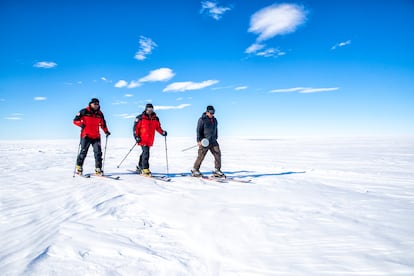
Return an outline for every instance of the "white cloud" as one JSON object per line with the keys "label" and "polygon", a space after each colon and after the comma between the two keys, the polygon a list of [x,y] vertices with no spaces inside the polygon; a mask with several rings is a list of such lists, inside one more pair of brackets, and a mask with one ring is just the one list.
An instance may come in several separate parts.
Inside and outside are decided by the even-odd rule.
{"label": "white cloud", "polygon": [[275,48],[267,48],[266,50],[260,51],[256,53],[257,56],[270,57],[276,57],[285,55],[286,53],[279,50]]}
{"label": "white cloud", "polygon": [[124,97],[133,97],[135,95],[131,94],[125,94]]}
{"label": "white cloud", "polygon": [[250,27],[248,31],[255,33],[259,35],[256,41],[263,41],[271,38],[277,35],[287,34],[295,31],[297,27],[305,22],[306,18],[306,13],[303,7],[293,4],[275,4],[260,10],[251,16]]}
{"label": "white cloud", "polygon": [[351,40],[349,40],[342,42],[338,43],[331,47],[331,50],[334,50],[339,47],[343,47],[351,44]]}
{"label": "white cloud", "polygon": [[244,90],[248,88],[247,86],[239,86],[234,89],[239,91],[240,90]]}
{"label": "white cloud", "polygon": [[181,104],[177,106],[154,106],[154,109],[157,110],[168,110],[181,109],[191,106],[191,104]]}
{"label": "white cloud", "polygon": [[37,101],[44,101],[48,99],[45,97],[37,96],[39,97],[34,97],[34,100]]}
{"label": "white cloud", "polygon": [[126,101],[122,101],[118,100],[114,102],[111,104],[116,105],[121,105],[128,104],[128,102]]}
{"label": "white cloud", "polygon": [[204,13],[210,16],[214,19],[216,20],[220,20],[225,12],[229,11],[232,9],[230,7],[218,6],[217,2],[213,1],[202,1],[201,3],[202,7],[200,13]]}
{"label": "white cloud", "polygon": [[43,61],[39,62],[36,62],[33,66],[38,68],[42,68],[46,69],[53,68],[57,66],[57,63],[53,62]]}
{"label": "white cloud", "polygon": [[245,50],[245,53],[249,54],[254,53],[264,48],[265,46],[265,45],[257,43],[254,43]]}
{"label": "white cloud", "polygon": [[13,113],[11,114],[8,116],[3,118],[5,119],[8,120],[23,120],[22,116],[24,116],[24,114],[20,113]]}
{"label": "white cloud", "polygon": [[304,93],[312,93],[325,92],[334,91],[339,89],[339,87],[325,88],[321,88],[303,87],[292,87],[294,88],[279,89],[275,89],[270,91],[270,92],[275,93],[289,93],[293,92]]}
{"label": "white cloud", "polygon": [[127,88],[131,89],[134,88],[139,87],[143,84],[141,82],[137,81],[132,81],[128,84]]}
{"label": "white cloud", "polygon": [[162,68],[155,70],[151,71],[148,75],[140,79],[139,82],[150,82],[163,81],[167,81],[174,77],[175,75],[171,69],[169,68]]}
{"label": "white cloud", "polygon": [[153,40],[144,36],[140,36],[139,43],[140,46],[134,57],[136,59],[141,61],[146,59],[148,55],[152,53],[152,51],[157,45]]}
{"label": "white cloud", "polygon": [[128,82],[127,82],[124,80],[120,80],[116,83],[115,83],[114,87],[118,88],[122,88],[128,86]]}
{"label": "white cloud", "polygon": [[116,114],[112,115],[115,117],[119,117],[125,119],[129,119],[134,118],[138,115],[136,114],[130,114],[124,113],[122,114]]}
{"label": "white cloud", "polygon": [[214,80],[207,80],[198,83],[189,81],[190,82],[176,82],[169,85],[165,88],[164,88],[163,92],[173,91],[180,92],[191,90],[197,90],[202,89],[215,84],[219,82],[220,81]]}
{"label": "white cloud", "polygon": [[245,53],[250,54],[254,54],[265,57],[275,57],[287,54],[275,48],[264,48],[267,46],[260,42],[262,42],[276,36],[290,33],[295,31],[297,27],[304,23],[306,19],[306,12],[302,6],[291,4],[274,4],[260,10],[251,16],[250,25],[248,31],[257,34],[258,36],[255,43],[254,43],[245,50]]}

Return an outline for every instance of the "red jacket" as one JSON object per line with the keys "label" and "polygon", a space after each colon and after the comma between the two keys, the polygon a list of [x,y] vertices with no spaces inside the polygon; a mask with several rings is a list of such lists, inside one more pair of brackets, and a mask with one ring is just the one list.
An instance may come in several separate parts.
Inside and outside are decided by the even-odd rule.
{"label": "red jacket", "polygon": [[152,146],[154,142],[155,131],[161,134],[164,132],[162,128],[158,118],[155,112],[149,115],[144,112],[136,117],[133,129],[134,138],[139,137],[142,139],[138,144],[142,146]]}
{"label": "red jacket", "polygon": [[81,137],[83,138],[87,136],[92,139],[96,139],[100,138],[100,134],[99,127],[106,133],[108,133],[108,129],[104,117],[103,113],[99,109],[95,111],[89,106],[80,111],[75,117],[73,121],[74,124],[82,128],[81,133]]}

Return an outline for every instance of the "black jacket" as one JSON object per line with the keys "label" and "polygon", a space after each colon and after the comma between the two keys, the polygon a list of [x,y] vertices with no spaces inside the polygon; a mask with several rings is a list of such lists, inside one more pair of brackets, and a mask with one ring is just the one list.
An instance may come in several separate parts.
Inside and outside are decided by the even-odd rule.
{"label": "black jacket", "polygon": [[210,119],[204,112],[200,118],[199,118],[197,126],[197,142],[200,142],[203,138],[207,138],[209,141],[211,146],[212,143],[213,144],[217,143],[218,134],[217,125],[217,119],[214,117]]}

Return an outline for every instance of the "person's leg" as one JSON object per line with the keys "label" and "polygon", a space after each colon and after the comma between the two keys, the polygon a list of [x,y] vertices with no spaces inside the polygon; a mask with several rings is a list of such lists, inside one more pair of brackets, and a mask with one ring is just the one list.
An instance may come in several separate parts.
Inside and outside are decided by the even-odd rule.
{"label": "person's leg", "polygon": [[150,147],[148,146],[142,146],[142,153],[140,157],[140,165],[139,165],[141,169],[149,169],[149,165],[150,151]]}
{"label": "person's leg", "polygon": [[95,168],[101,170],[102,168],[102,154],[101,141],[99,137],[98,139],[96,139],[92,140],[92,146],[94,151],[95,163]]}
{"label": "person's leg", "polygon": [[[84,162],[84,161],[87,155],[89,147],[91,143],[91,142],[90,138],[86,137],[82,138],[81,139],[81,149],[77,158],[77,163],[78,171],[80,171],[81,173]],[[79,169],[80,167],[80,170]]]}
{"label": "person's leg", "polygon": [[207,148],[200,146],[198,150],[198,155],[196,160],[195,161],[193,168],[194,171],[199,171],[199,170],[204,159],[208,151],[208,146]]}
{"label": "person's leg", "polygon": [[215,168],[216,170],[220,170],[221,168],[221,151],[219,146],[218,144],[211,147],[210,150],[214,157],[215,161]]}

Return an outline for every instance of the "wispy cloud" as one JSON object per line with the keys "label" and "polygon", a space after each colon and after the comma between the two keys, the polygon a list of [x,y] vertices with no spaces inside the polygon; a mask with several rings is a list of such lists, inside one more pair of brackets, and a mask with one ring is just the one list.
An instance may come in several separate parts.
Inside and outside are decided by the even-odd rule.
{"label": "wispy cloud", "polygon": [[191,106],[191,104],[179,104],[181,105],[173,106],[156,106],[158,105],[154,106],[155,111],[156,110],[168,110],[183,109],[187,107]]}
{"label": "wispy cloud", "polygon": [[129,119],[134,118],[139,114],[130,114],[125,113],[121,114],[116,114],[112,115],[115,117],[119,117],[125,119]]}
{"label": "wispy cloud", "polygon": [[128,104],[128,102],[126,101],[122,101],[118,100],[114,102],[111,104],[116,105],[121,105]]}
{"label": "wispy cloud", "polygon": [[133,97],[135,95],[131,94],[125,94],[124,97]]}
{"label": "wispy cloud", "polygon": [[140,79],[139,78],[139,82],[150,82],[167,81],[174,77],[175,75],[171,69],[169,68],[162,68],[155,70],[151,71],[148,75]]}
{"label": "wispy cloud", "polygon": [[339,87],[323,88],[302,87],[292,87],[294,88],[276,89],[272,90],[269,92],[276,93],[290,93],[294,92],[301,93],[313,93],[324,92],[335,91],[339,89]]}
{"label": "wispy cloud", "polygon": [[141,61],[146,59],[148,55],[150,55],[155,47],[157,47],[157,44],[151,39],[144,36],[140,36],[139,43],[139,49],[136,53],[134,57],[136,59],[140,61]]}
{"label": "wispy cloud", "polygon": [[8,116],[3,118],[5,119],[8,120],[23,120],[23,118],[24,114],[20,113],[13,113],[11,114]]}
{"label": "wispy cloud", "polygon": [[218,80],[205,80],[207,81],[197,82],[190,82],[192,81],[184,82],[176,82],[169,85],[165,88],[164,88],[163,92],[170,92],[168,91],[176,92],[182,92],[190,90],[199,90],[210,86],[215,84],[219,82]]}
{"label": "wispy cloud", "polygon": [[112,81],[107,79],[106,77],[101,77],[100,79],[106,83],[112,83]]}
{"label": "wispy cloud", "polygon": [[201,4],[202,7],[199,13],[206,14],[216,20],[220,20],[224,14],[225,13],[231,10],[231,7],[229,7],[219,6],[217,2],[215,1],[202,1]]}
{"label": "wispy cloud", "polygon": [[252,54],[257,54],[264,57],[285,55],[285,53],[274,48],[265,49],[266,46],[262,42],[274,37],[278,35],[282,35],[294,32],[298,27],[306,21],[306,10],[301,6],[293,4],[275,4],[264,8],[255,13],[251,16],[249,32],[257,34],[258,36],[255,43],[254,43],[246,49],[245,53]]}
{"label": "wispy cloud", "polygon": [[351,40],[349,40],[342,42],[338,43],[331,47],[331,50],[334,50],[338,48],[339,47],[343,47],[351,44]]}
{"label": "wispy cloud", "polygon": [[44,101],[48,99],[46,97],[38,96],[33,98],[35,99],[33,100],[38,101]]}
{"label": "wispy cloud", "polygon": [[240,90],[244,90],[248,88],[247,86],[237,86],[239,87],[235,87],[235,90],[239,91]]}
{"label": "wispy cloud", "polygon": [[33,67],[40,68],[48,69],[53,68],[57,66],[57,63],[53,62],[43,61],[39,61],[41,62],[36,62],[33,66]]}

